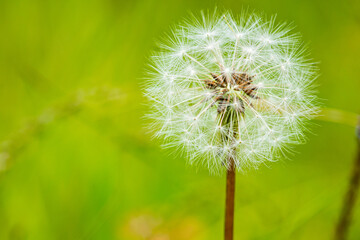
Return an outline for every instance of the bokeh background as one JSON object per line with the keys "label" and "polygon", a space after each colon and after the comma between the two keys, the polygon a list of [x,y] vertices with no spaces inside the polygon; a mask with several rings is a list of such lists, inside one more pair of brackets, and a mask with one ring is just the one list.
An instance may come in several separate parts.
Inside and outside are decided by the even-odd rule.
{"label": "bokeh background", "polygon": [[[121,1],[115,0],[64,0],[60,1],[32,0],[0,0],[0,239],[60,239],[181,240],[185,239],[208,240],[222,239],[225,183],[225,176],[210,176],[206,170],[190,168],[182,157],[160,149],[158,141],[151,139],[144,128],[143,116],[146,108],[141,86],[147,60],[156,40],[190,12],[197,12],[203,9],[229,9],[236,13],[246,8],[277,16],[278,21],[292,21],[311,50],[311,57],[319,63],[321,75],[317,81],[319,94],[324,106],[355,113],[359,111],[360,75],[360,1],[310,0],[298,1],[276,0],[175,1],[155,0]],[[294,154],[279,162],[237,176],[235,239],[317,239],[331,239],[348,182],[356,147],[354,128],[347,124],[315,120],[307,144],[296,147]],[[350,240],[360,239],[360,201],[358,201],[349,235]]]}

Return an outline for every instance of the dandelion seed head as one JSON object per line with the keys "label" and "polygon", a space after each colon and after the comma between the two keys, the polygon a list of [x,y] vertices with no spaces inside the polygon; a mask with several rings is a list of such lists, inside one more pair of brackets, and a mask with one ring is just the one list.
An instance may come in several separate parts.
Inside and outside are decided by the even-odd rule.
{"label": "dandelion seed head", "polygon": [[292,34],[286,24],[277,24],[274,17],[267,21],[262,15],[246,14],[236,17],[228,13],[222,15],[202,13],[199,17],[194,17],[186,21],[173,30],[171,36],[160,45],[160,49],[153,57],[147,83],[145,87],[146,95],[150,100],[151,113],[147,116],[153,120],[150,128],[155,131],[155,136],[164,139],[166,147],[176,147],[186,154],[190,164],[206,166],[213,174],[229,167],[229,160],[233,161],[237,169],[256,168],[264,162],[275,161],[287,151],[290,145],[303,142],[306,123],[317,110],[316,105],[317,98],[313,95],[312,85],[316,72],[316,67],[305,58],[305,50],[297,34]]}

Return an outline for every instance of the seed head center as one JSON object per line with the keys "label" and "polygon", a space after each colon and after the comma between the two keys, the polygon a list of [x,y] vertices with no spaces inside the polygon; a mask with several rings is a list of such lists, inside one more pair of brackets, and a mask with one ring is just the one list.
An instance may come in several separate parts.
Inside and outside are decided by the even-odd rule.
{"label": "seed head center", "polygon": [[240,114],[244,114],[245,108],[244,100],[247,106],[251,104],[248,98],[249,97],[253,99],[260,99],[257,95],[257,86],[253,84],[254,77],[245,72],[241,73],[232,72],[226,71],[218,75],[210,72],[212,79],[208,79],[204,81],[206,88],[213,90],[214,101],[219,105],[217,109],[218,113],[223,113],[227,109],[232,108]]}

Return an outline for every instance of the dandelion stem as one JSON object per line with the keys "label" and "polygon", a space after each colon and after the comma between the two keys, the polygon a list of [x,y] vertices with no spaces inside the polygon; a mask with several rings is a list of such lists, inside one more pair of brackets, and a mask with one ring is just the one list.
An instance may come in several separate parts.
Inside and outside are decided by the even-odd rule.
{"label": "dandelion stem", "polygon": [[234,206],[235,186],[235,167],[234,160],[230,158],[230,165],[227,171],[226,190],[226,196],[225,217],[225,240],[233,240],[233,235],[234,215]]}
{"label": "dandelion stem", "polygon": [[344,199],[342,209],[339,220],[336,227],[335,240],[345,240],[347,235],[348,229],[351,223],[351,219],[358,193],[360,180],[360,117],[359,120],[356,132],[357,142],[357,156],[356,156],[352,171],[352,176],[351,176],[347,192]]}

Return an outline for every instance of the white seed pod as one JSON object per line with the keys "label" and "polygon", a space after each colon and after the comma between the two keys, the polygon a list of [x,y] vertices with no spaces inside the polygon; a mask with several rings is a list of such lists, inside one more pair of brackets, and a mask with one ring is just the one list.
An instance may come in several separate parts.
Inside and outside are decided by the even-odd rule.
{"label": "white seed pod", "polygon": [[213,174],[234,164],[238,170],[255,167],[264,162],[277,160],[290,145],[303,142],[306,121],[317,112],[316,103],[317,99],[312,90],[312,83],[315,78],[316,70],[313,64],[304,57],[305,51],[298,34],[290,34],[290,28],[285,24],[276,25],[274,17],[267,21],[261,16],[254,14],[245,14],[236,18],[228,13],[222,15],[202,13],[199,18],[193,17],[174,29],[171,34],[160,46],[160,50],[153,55],[147,83],[145,87],[146,95],[150,100],[151,112],[147,115],[153,120],[150,128],[155,131],[155,136],[165,139],[164,146],[177,148],[188,155],[189,163],[206,166]]}

